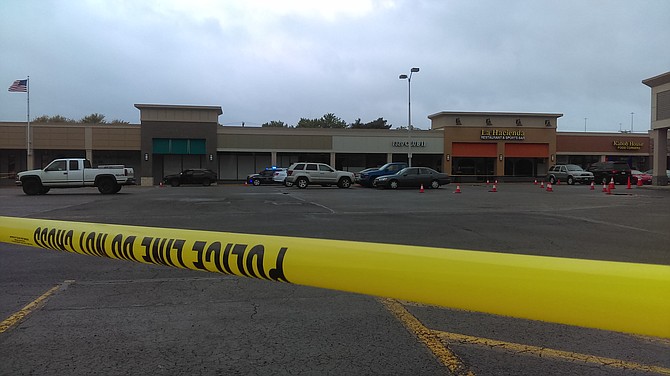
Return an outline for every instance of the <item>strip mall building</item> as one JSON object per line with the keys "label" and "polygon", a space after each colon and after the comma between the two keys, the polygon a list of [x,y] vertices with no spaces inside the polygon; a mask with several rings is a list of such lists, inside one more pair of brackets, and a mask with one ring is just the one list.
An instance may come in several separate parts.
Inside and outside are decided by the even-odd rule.
{"label": "strip mall building", "polygon": [[[45,165],[57,157],[86,157],[95,164],[123,164],[134,167],[142,185],[158,185],[162,176],[188,168],[208,168],[216,171],[221,181],[240,181],[249,174],[271,166],[286,167],[296,161],[314,161],[328,163],[339,169],[356,171],[390,162],[411,160],[412,165],[428,166],[451,174],[464,181],[479,181],[494,177],[504,181],[525,180],[544,176],[551,165],[558,163],[573,163],[585,167],[596,161],[618,160],[627,161],[632,168],[644,170],[659,166],[659,172],[667,169],[669,152],[667,130],[670,126],[670,72],[642,82],[652,87],[652,130],[648,133],[612,133],[556,132],[561,113],[454,112],[440,112],[428,116],[431,122],[431,130],[379,130],[236,127],[219,125],[218,119],[223,113],[220,106],[199,106],[135,104],[140,114],[140,124],[52,124],[0,123],[0,175],[5,184],[12,184],[15,172]],[[668,184],[664,174],[657,179],[659,184]]]}

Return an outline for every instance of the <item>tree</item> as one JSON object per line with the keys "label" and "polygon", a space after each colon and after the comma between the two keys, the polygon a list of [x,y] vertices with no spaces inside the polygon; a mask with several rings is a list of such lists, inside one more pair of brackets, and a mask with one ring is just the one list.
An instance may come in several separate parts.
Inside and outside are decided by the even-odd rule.
{"label": "tree", "polygon": [[387,125],[387,121],[381,117],[376,120],[366,123],[361,122],[360,118],[353,123],[349,125],[349,128],[356,129],[390,129],[393,125]]}
{"label": "tree", "polygon": [[105,116],[101,114],[97,113],[93,113],[84,117],[80,120],[79,119],[79,123],[98,124],[103,124],[107,123],[105,120]]}
{"label": "tree", "polygon": [[128,122],[123,120],[117,119],[113,119],[115,120],[112,120],[110,124],[131,124]]}
{"label": "tree", "polygon": [[274,120],[273,121],[267,122],[261,125],[261,127],[271,127],[284,128],[288,128],[289,126],[282,121],[278,121]]}
{"label": "tree", "polygon": [[74,123],[76,122],[72,119],[67,118],[61,115],[47,116],[49,115],[43,115],[41,116],[33,119],[32,122],[35,123]]}
{"label": "tree", "polygon": [[313,119],[301,118],[295,128],[347,128],[347,123],[343,120],[336,116],[332,113],[328,113],[317,119]]}

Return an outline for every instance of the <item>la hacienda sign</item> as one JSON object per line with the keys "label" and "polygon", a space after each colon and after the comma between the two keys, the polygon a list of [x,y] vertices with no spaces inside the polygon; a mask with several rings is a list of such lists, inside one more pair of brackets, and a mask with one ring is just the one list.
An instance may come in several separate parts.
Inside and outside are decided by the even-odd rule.
{"label": "la hacienda sign", "polygon": [[521,130],[509,130],[487,129],[481,129],[480,140],[525,140],[525,133]]}

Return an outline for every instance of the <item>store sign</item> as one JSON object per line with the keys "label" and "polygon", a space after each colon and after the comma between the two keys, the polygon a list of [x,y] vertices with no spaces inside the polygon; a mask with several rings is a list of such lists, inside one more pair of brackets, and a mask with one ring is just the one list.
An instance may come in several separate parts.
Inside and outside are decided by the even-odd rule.
{"label": "store sign", "polygon": [[393,147],[424,147],[426,146],[426,142],[424,141],[393,141],[392,144]]}
{"label": "store sign", "polygon": [[525,140],[525,133],[521,130],[509,130],[487,129],[481,129],[480,140]]}
{"label": "store sign", "polygon": [[643,147],[644,143],[640,142],[626,141],[615,141],[617,140],[613,141],[613,146],[618,150],[639,150]]}

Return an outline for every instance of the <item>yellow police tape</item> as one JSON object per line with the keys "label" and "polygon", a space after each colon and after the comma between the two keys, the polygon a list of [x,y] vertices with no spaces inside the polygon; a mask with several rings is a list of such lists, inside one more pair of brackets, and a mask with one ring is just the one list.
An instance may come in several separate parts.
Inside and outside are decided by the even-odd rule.
{"label": "yellow police tape", "polygon": [[454,308],[571,325],[670,338],[670,266],[560,258],[399,245],[203,231],[4,217],[0,217],[0,242],[15,244],[124,260],[235,275],[393,298]]}

